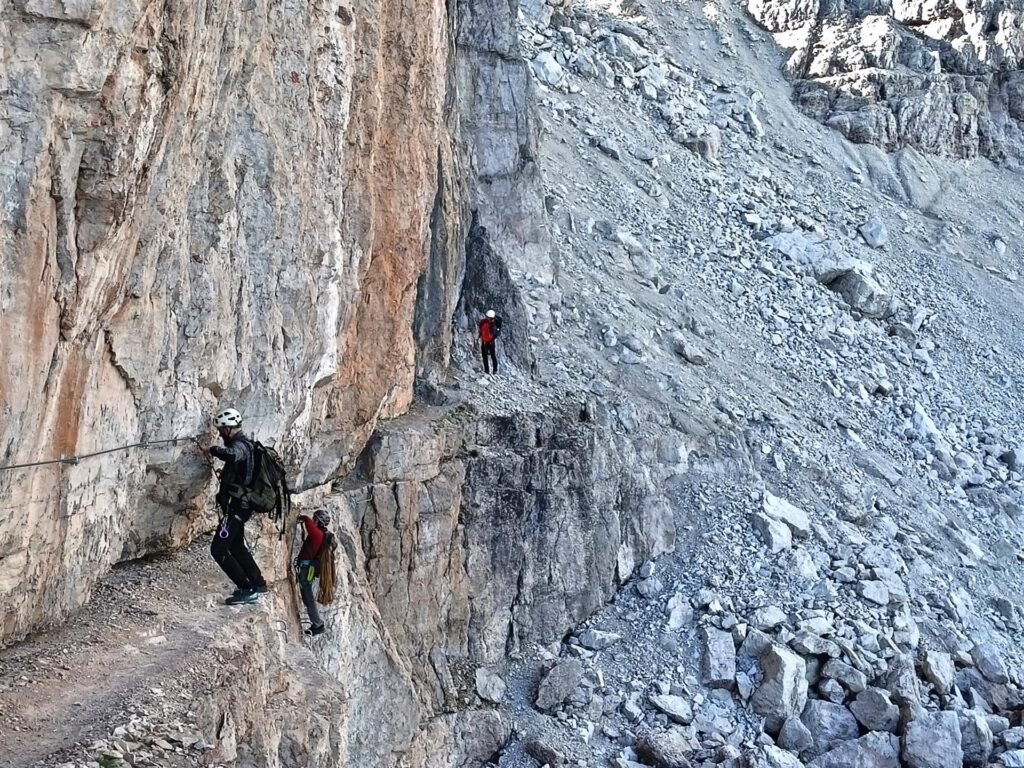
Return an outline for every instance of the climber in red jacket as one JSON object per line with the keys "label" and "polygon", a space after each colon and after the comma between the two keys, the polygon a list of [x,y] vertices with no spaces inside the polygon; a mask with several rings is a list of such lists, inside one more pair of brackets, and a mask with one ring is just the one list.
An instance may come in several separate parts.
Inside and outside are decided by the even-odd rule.
{"label": "climber in red jacket", "polygon": [[313,583],[319,575],[319,564],[330,524],[330,515],[327,510],[319,509],[311,516],[301,514],[298,519],[305,526],[305,538],[295,562],[296,573],[300,594],[310,620],[310,627],[306,633],[315,636],[325,632],[325,625],[318,611],[313,591]]}
{"label": "climber in red jacket", "polygon": [[[495,347],[496,340],[500,334],[502,322],[501,318],[497,316],[494,310],[488,310],[485,317],[479,321],[479,337],[485,373],[496,374],[498,370]],[[489,368],[489,359],[491,364]]]}

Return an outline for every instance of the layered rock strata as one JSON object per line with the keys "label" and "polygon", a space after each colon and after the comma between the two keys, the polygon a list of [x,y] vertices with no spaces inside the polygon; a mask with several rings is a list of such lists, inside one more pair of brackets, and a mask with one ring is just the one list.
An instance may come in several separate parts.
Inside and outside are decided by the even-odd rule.
{"label": "layered rock strata", "polygon": [[748,10],[784,46],[793,50],[786,67],[795,80],[795,99],[806,112],[832,126],[853,142],[875,144],[889,151],[909,146],[928,153],[957,157],[983,156],[996,160],[1020,160],[1022,121],[1024,117],[1024,34],[1021,29],[1024,7],[1018,2],[985,2],[968,5],[953,2],[833,3],[750,0]]}

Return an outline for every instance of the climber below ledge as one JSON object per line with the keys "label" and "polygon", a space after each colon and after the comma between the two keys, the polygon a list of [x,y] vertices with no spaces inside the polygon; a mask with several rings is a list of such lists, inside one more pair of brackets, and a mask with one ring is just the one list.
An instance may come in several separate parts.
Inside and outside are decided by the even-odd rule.
{"label": "climber below ledge", "polygon": [[[325,625],[319,613],[316,602],[327,605],[333,602],[334,582],[334,553],[337,547],[336,537],[329,529],[331,520],[329,512],[323,508],[315,511],[312,517],[303,514],[299,516],[299,521],[305,528],[305,538],[295,562],[296,578],[302,600],[307,610],[311,625],[305,633],[314,637],[325,632]],[[315,600],[313,591],[313,582],[319,578],[319,592]]]}

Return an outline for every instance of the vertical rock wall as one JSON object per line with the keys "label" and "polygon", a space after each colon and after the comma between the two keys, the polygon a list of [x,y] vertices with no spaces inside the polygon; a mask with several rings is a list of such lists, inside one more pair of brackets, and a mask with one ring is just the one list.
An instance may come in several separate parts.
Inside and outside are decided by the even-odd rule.
{"label": "vertical rock wall", "polygon": [[357,521],[368,580],[385,625],[409,660],[425,707],[438,712],[453,695],[449,663],[459,659],[476,665],[497,663],[535,643],[553,641],[602,606],[639,563],[675,547],[675,522],[668,496],[672,478],[684,468],[659,456],[658,442],[639,429],[633,436],[617,434],[608,423],[580,423],[575,411],[490,418],[458,410],[437,421],[418,414],[388,425],[373,438],[341,495],[335,498],[341,517]]}
{"label": "vertical rock wall", "polygon": [[[0,465],[27,462],[206,431],[211,411],[227,403],[240,407],[257,437],[278,440],[304,473],[303,486],[322,481],[358,452],[379,416],[400,413],[410,402],[414,369],[412,321],[416,284],[429,252],[429,214],[435,195],[449,46],[447,9],[433,0],[345,3],[226,0],[163,3],[93,0],[71,3],[19,0],[0,11],[0,118],[0,328]],[[83,602],[95,577],[116,560],[188,539],[210,473],[184,446],[120,452],[79,464],[0,473],[0,638],[15,637]]]}
{"label": "vertical rock wall", "polygon": [[518,3],[504,0],[475,0],[459,4],[454,74],[461,125],[461,145],[465,147],[469,210],[465,224],[465,273],[456,321],[463,328],[492,307],[508,321],[502,337],[505,352],[524,367],[533,361],[528,336],[546,329],[550,320],[547,302],[528,303],[525,292],[531,281],[546,287],[554,282],[555,268],[546,226],[538,159],[539,124],[529,66],[518,53]]}
{"label": "vertical rock wall", "polygon": [[[517,51],[515,3],[362,2],[356,5],[245,0],[150,5],[97,0],[79,5],[26,0],[0,13],[1,32],[16,44],[3,52],[2,181],[7,198],[0,244],[3,337],[0,342],[1,463],[30,461],[199,432],[217,406],[237,405],[257,437],[278,440],[307,488],[326,482],[362,457],[342,489],[325,500],[339,511],[341,599],[331,612],[331,640],[299,654],[278,626],[296,608],[280,595],[244,624],[215,638],[208,688],[198,692],[195,715],[229,758],[255,765],[469,765],[489,758],[509,736],[509,724],[493,711],[452,712],[474,665],[496,663],[529,643],[554,639],[598,608],[637,564],[674,546],[674,523],[663,485],[679,468],[642,429],[625,438],[605,419],[581,424],[575,403],[563,413],[487,419],[465,411],[411,414],[382,429],[363,450],[378,421],[409,409],[415,376],[434,384],[443,380],[452,341],[452,319],[462,326],[490,306],[509,319],[508,349],[524,365],[531,361],[528,334],[547,324],[547,303],[526,298],[524,285],[551,288],[556,274],[544,228],[530,73]],[[110,563],[188,540],[199,526],[210,472],[183,446],[141,448],[80,463],[0,473],[0,640],[10,640],[79,606]]]}

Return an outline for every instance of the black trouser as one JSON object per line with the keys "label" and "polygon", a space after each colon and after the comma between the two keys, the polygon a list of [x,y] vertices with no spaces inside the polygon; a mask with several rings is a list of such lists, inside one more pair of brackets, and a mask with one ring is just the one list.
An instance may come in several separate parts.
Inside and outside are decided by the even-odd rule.
{"label": "black trouser", "polygon": [[232,500],[228,505],[225,515],[215,534],[211,547],[211,555],[229,578],[240,589],[250,589],[266,586],[263,576],[255,560],[245,544],[244,535],[244,525],[251,515],[251,511],[236,500]]}
{"label": "black trouser", "polygon": [[491,360],[493,368],[493,373],[497,373],[498,369],[495,350],[495,341],[489,342],[481,342],[481,351],[483,360],[484,372],[487,373],[492,373],[488,366],[488,359]]}
{"label": "black trouser", "polygon": [[307,610],[312,627],[322,626],[323,622],[319,614],[313,591],[313,583],[317,576],[315,565],[313,561],[301,560],[297,562],[297,580],[301,598]]}

